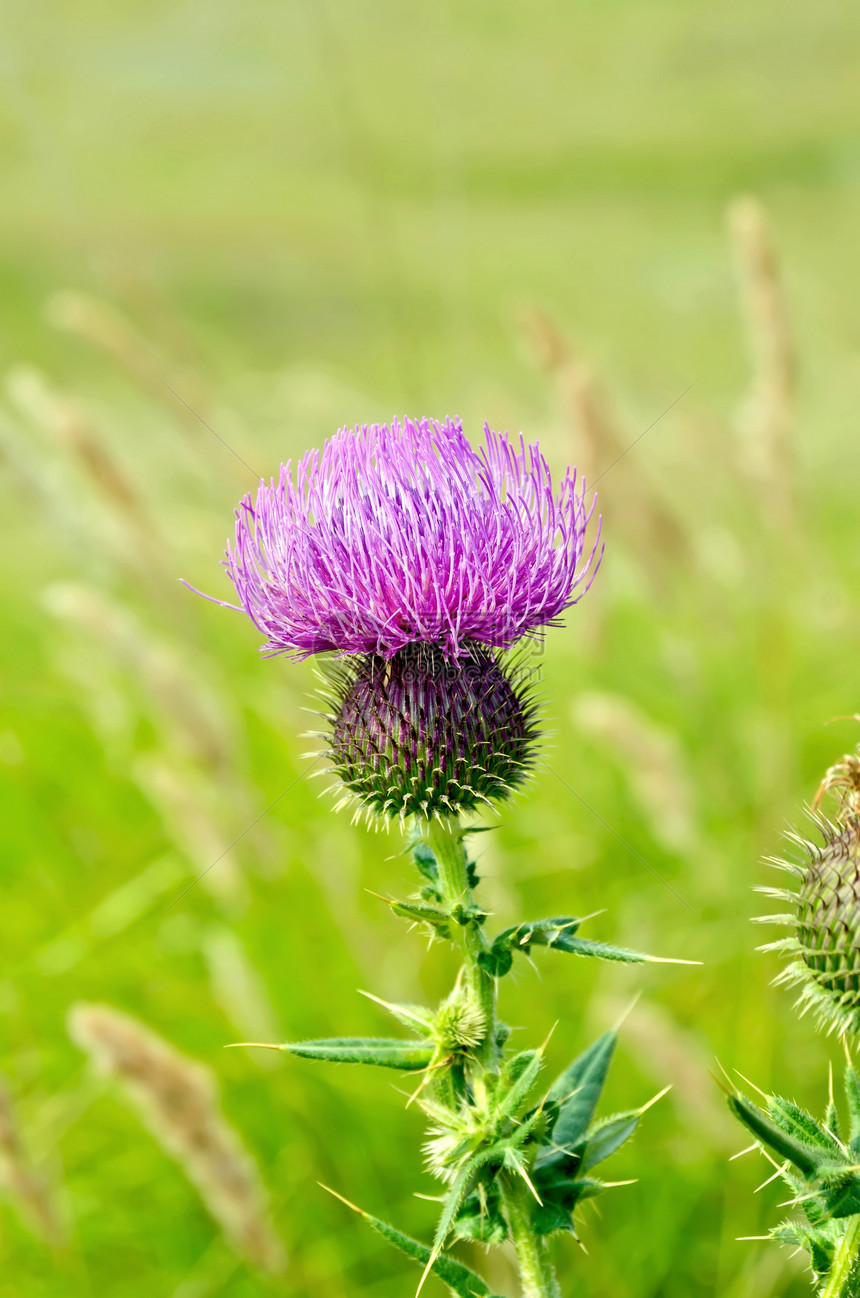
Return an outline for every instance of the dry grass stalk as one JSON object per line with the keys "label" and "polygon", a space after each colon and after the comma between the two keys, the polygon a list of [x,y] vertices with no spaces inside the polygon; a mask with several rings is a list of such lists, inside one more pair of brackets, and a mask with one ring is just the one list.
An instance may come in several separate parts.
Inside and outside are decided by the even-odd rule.
{"label": "dry grass stalk", "polygon": [[29,365],[12,368],[7,377],[7,387],[10,397],[20,413],[44,429],[56,445],[77,457],[96,486],[107,500],[125,515],[130,515],[141,524],[139,496],[114,458],[110,455],[93,424],[77,404],[52,388],[46,377]]}
{"label": "dry grass stalk", "polygon": [[624,766],[634,797],[647,818],[653,836],[671,851],[683,852],[693,845],[696,835],[693,791],[680,746],[674,735],[660,727],[625,699],[610,694],[590,693],[580,697],[574,707],[575,720],[581,729],[607,743]]}
{"label": "dry grass stalk", "polygon": [[564,425],[571,440],[571,457],[588,482],[594,482],[612,466],[614,474],[611,490],[601,498],[600,511],[614,521],[615,528],[622,526],[636,544],[677,553],[686,549],[686,539],[675,520],[640,473],[631,483],[628,462],[621,459],[632,438],[625,437],[611,416],[608,402],[590,366],[576,351],[556,322],[540,307],[532,305],[521,313],[521,326],[539,365],[553,380]]}
{"label": "dry grass stalk", "polygon": [[782,283],[778,258],[763,209],[753,198],[738,199],[729,209],[729,226],[739,274],[742,306],[747,331],[752,368],[751,388],[740,415],[744,461],[748,472],[763,488],[776,518],[784,524],[791,520],[792,468],[791,438],[795,415],[797,384],[797,360]]}
{"label": "dry grass stalk", "polygon": [[117,661],[134,672],[157,707],[171,739],[179,751],[214,771],[230,771],[235,751],[235,740],[221,701],[201,683],[198,674],[188,668],[172,648],[149,631],[133,613],[94,588],[76,583],[54,583],[46,592],[46,604],[52,614],[66,622],[79,626],[115,653]]}
{"label": "dry grass stalk", "polygon": [[285,1262],[283,1248],[269,1218],[267,1196],[256,1165],[220,1111],[216,1086],[209,1069],[179,1053],[166,1041],[137,1020],[107,1005],[77,1003],[70,1009],[69,1026],[70,1036],[91,1058],[100,1072],[121,1082],[161,1147],[178,1161],[208,1209],[241,1254],[256,1267],[273,1272],[281,1271]]}
{"label": "dry grass stalk", "polygon": [[623,443],[608,413],[607,406],[590,366],[576,354],[570,342],[550,315],[537,305],[531,305],[521,313],[521,325],[539,365],[554,381],[563,419],[572,441],[572,457],[588,483],[624,450]]}
{"label": "dry grass stalk", "polygon": [[713,1060],[694,1032],[678,1024],[667,1011],[654,1004],[638,1003],[628,1015],[629,1004],[612,997],[605,997],[596,1002],[591,1011],[596,1022],[605,1023],[624,1017],[623,1044],[644,1074],[661,1087],[668,1082],[672,1083],[671,1101],[683,1119],[684,1131],[703,1133],[703,1139],[711,1149],[734,1153],[738,1147],[738,1133],[712,1077]]}
{"label": "dry grass stalk", "polygon": [[44,1180],[33,1169],[27,1156],[15,1117],[10,1096],[4,1085],[0,1084],[0,1183],[20,1207],[26,1220],[49,1245],[56,1246],[62,1241],[61,1225]]}
{"label": "dry grass stalk", "polygon": [[[205,413],[205,395],[186,373],[177,377],[152,344],[145,339],[124,316],[109,304],[91,296],[73,291],[55,293],[49,301],[47,311],[50,322],[58,329],[81,337],[110,356],[127,375],[151,396],[164,405],[198,436],[202,427],[197,412]],[[188,406],[177,400],[170,388],[182,393]]]}

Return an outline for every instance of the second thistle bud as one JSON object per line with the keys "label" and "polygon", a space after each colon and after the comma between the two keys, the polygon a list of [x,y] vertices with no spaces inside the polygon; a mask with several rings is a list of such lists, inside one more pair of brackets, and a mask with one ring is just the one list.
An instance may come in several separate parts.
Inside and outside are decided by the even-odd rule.
{"label": "second thistle bud", "polygon": [[793,903],[795,935],[771,945],[793,958],[778,981],[799,987],[798,1003],[804,1010],[811,1009],[828,1029],[843,1033],[860,1031],[860,817],[853,811],[846,811],[838,823],[819,817],[818,824],[823,840],[820,845],[801,840],[805,859],[800,864],[787,866],[798,880],[796,890],[778,894]]}

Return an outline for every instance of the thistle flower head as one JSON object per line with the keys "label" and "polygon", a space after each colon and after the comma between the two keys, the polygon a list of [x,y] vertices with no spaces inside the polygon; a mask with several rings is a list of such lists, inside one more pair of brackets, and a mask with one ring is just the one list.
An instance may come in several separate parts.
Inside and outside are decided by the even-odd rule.
{"label": "thistle flower head", "polygon": [[485,425],[483,445],[472,448],[458,420],[423,420],[339,430],[320,453],[311,450],[295,469],[282,465],[279,481],[261,482],[254,502],[248,495],[237,510],[235,541],[227,550],[226,567],[245,611],[266,637],[265,650],[301,658],[325,652],[336,659],[329,669],[325,738],[332,768],[368,815],[454,815],[508,795],[528,774],[537,735],[534,703],[501,654],[554,621],[586,592],[599,563],[600,525],[589,551],[584,540],[593,509],[570,469],[556,491],[538,444],[515,443]]}
{"label": "thistle flower head", "polygon": [[282,466],[278,482],[261,483],[254,502],[248,495],[237,510],[235,544],[228,548],[226,565],[243,609],[265,637],[269,653],[288,652],[299,659],[323,651],[371,654],[387,659],[414,642],[438,645],[446,657],[469,655],[472,642],[503,649],[552,622],[584,594],[597,567],[600,532],[586,555],[585,534],[592,510],[569,470],[556,492],[547,463],[537,447],[484,428],[484,444],[477,450],[470,445],[458,420],[424,420],[342,429],[319,451],[309,451],[292,475],[290,464]]}
{"label": "thistle flower head", "polygon": [[770,945],[770,949],[781,950],[791,961],[776,981],[799,988],[798,1004],[804,1010],[812,1010],[825,1029],[843,1034],[860,1032],[860,815],[848,810],[837,823],[817,814],[814,819],[823,840],[820,845],[797,837],[793,840],[801,846],[803,858],[799,864],[779,863],[797,877],[797,888],[772,893],[791,904],[792,913],[772,918],[792,924],[795,934]]}

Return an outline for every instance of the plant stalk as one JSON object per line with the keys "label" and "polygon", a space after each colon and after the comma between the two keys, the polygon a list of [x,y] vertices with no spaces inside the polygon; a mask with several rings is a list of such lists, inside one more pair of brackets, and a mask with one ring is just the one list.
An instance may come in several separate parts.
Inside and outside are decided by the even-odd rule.
{"label": "plant stalk", "polygon": [[503,1210],[516,1253],[523,1291],[523,1298],[561,1298],[561,1291],[552,1266],[546,1241],[534,1233],[531,1221],[531,1205],[534,1201],[527,1186],[522,1182],[514,1183],[503,1176],[499,1178]]}
{"label": "plant stalk", "polygon": [[[532,1222],[532,1196],[524,1181],[512,1181],[504,1175],[499,1178],[503,1212],[516,1253],[524,1298],[561,1298],[561,1292],[550,1259],[546,1240],[535,1233]],[[462,926],[464,962],[467,984],[481,1007],[487,1026],[484,1041],[476,1055],[485,1068],[494,1073],[498,1071],[500,1055],[496,1034],[497,1020],[497,980],[480,965],[478,956],[490,948],[482,924],[476,920],[469,920]],[[439,888],[445,903],[452,908],[474,906],[474,898],[469,883],[463,828],[456,818],[432,821],[427,827],[425,840],[433,851],[437,867]]]}
{"label": "plant stalk", "polygon": [[[457,818],[450,817],[432,821],[427,828],[427,842],[434,852],[443,900],[451,907],[458,905],[467,908],[474,905],[474,897],[469,885],[466,853],[463,841],[464,831]],[[480,924],[473,919],[462,926],[464,962],[467,984],[485,1016],[486,1034],[479,1056],[484,1065],[495,1072],[498,1063],[496,999],[497,995],[496,979],[480,966],[478,956],[490,946]]]}
{"label": "plant stalk", "polygon": [[824,1286],[820,1291],[820,1298],[860,1298],[860,1214],[850,1218],[850,1223],[836,1250],[835,1257]]}

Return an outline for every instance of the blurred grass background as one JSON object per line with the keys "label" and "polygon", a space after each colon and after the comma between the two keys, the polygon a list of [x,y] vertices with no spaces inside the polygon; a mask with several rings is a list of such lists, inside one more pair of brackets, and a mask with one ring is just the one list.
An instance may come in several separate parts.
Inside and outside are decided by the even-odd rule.
{"label": "blurred grass background", "polygon": [[[673,1083],[613,1172],[639,1179],[585,1211],[585,1257],[570,1240],[558,1244],[564,1291],[583,1295],[806,1294],[802,1263],[773,1244],[735,1242],[778,1220],[779,1188],[751,1194],[770,1169],[754,1158],[726,1161],[742,1145],[708,1071],[720,1062],[813,1106],[822,1104],[829,1048],[769,984],[776,961],[754,953],[762,864],[832,761],[857,740],[853,723],[824,724],[857,708],[856,516],[860,387],[860,155],[856,95],[860,13],[840,3],[555,3],[202,5],[8,0],[3,10],[0,243],[0,473],[5,561],[0,568],[2,875],[0,1295],[391,1297],[412,1293],[417,1274],[316,1186],[319,1179],[404,1229],[429,1237],[435,1186],[417,1170],[421,1121],[385,1076],[221,1049],[229,1041],[388,1030],[357,987],[400,999],[438,998],[454,974],[446,952],[425,949],[365,890],[404,893],[412,883],[396,837],[376,837],[331,814],[304,775],[310,666],[260,660],[246,620],[191,597],[176,579],[228,596],[218,562],[236,501],[255,480],[343,424],[427,412],[539,435],[556,468],[578,458],[594,480],[680,395],[681,399],[600,482],[608,555],[592,595],[546,643],[541,669],[553,738],[546,769],[483,844],[487,894],[500,920],[603,909],[590,934],[704,962],[703,968],[598,969],[551,954],[504,985],[506,1017],[537,1042],[559,1021],[549,1052],[554,1070],[616,1018],[637,992],[606,1103],[621,1108]],[[100,1078],[67,1032],[70,1004],[95,1000],[124,1011],[217,1075],[223,1113],[253,1159],[272,1202],[248,1192],[270,1246],[244,1261],[118,1085]],[[517,1292],[508,1259],[485,1264],[499,1293]],[[278,1271],[275,1232],[289,1255]]]}

